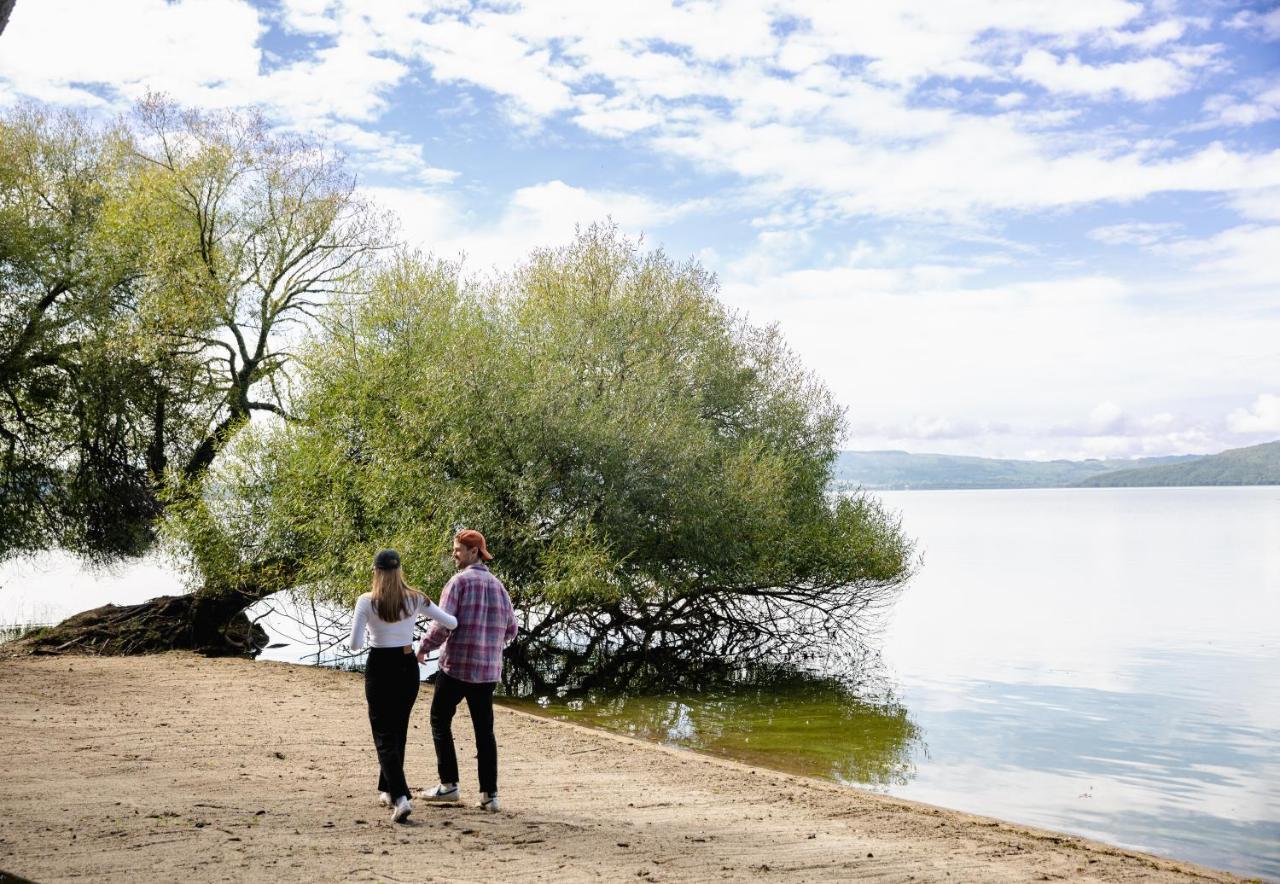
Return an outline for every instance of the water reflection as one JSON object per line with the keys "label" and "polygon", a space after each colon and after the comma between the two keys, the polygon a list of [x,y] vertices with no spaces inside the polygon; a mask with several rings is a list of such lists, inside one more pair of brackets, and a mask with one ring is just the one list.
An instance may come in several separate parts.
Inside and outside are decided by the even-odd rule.
{"label": "water reflection", "polygon": [[921,732],[905,707],[889,694],[865,696],[836,680],[792,675],[758,673],[749,679],[712,686],[696,693],[636,695],[593,689],[576,696],[503,699],[503,703],[546,715],[781,770],[882,789],[910,781],[916,772],[916,760],[926,752]]}
{"label": "water reflection", "polygon": [[1206,651],[1145,649],[1118,669],[1129,689],[1103,689],[1081,685],[999,681],[936,680],[909,685],[902,693],[931,744],[930,758],[911,781],[890,789],[896,795],[1066,831],[1243,873],[1280,878],[1280,750],[1270,706],[1256,701],[1276,688],[1276,657],[1251,659]]}

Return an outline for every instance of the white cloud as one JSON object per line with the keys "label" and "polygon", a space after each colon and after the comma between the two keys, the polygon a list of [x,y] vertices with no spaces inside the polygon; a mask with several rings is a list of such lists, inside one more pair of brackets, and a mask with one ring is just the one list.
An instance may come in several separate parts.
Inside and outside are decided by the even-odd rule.
{"label": "white cloud", "polygon": [[517,222],[536,219],[540,222],[550,222],[552,226],[567,227],[603,219],[608,214],[624,226],[641,228],[667,224],[696,207],[693,203],[673,204],[662,203],[641,195],[617,191],[593,191],[572,186],[558,180],[521,188],[513,194],[508,212]]}
{"label": "white cloud", "polygon": [[806,259],[814,245],[809,231],[785,224],[782,229],[763,229],[757,232],[755,246],[746,255],[731,263],[724,266],[724,272],[735,278],[763,277],[778,274],[794,267]]}
{"label": "white cloud", "polygon": [[[1259,378],[1280,372],[1274,304],[1280,243],[1280,148],[1236,130],[1231,143],[1204,143],[1155,111],[1202,105],[1210,126],[1242,127],[1275,120],[1274,79],[1214,87],[1221,95],[1157,104],[1221,73],[1228,53],[1197,41],[1208,25],[1135,0],[978,0],[960,5],[921,0],[859,6],[811,0],[675,3],[645,0],[605,7],[585,0],[518,5],[457,2],[286,0],[261,13],[244,0],[122,0],[109,6],[45,0],[19,4],[0,56],[0,105],[26,95],[57,103],[119,108],[150,87],[208,107],[258,102],[281,126],[325,135],[350,152],[363,181],[411,184],[367,190],[403,216],[406,234],[443,256],[467,252],[472,267],[507,266],[535,247],[566,242],[575,226],[611,216],[628,232],[655,231],[712,207],[702,200],[670,201],[594,175],[586,188],[571,166],[537,166],[496,201],[484,179],[450,191],[460,172],[439,167],[421,133],[383,123],[391,99],[423,77],[445,85],[433,97],[495,99],[514,123],[492,137],[533,136],[548,154],[582,137],[617,142],[686,191],[716,187],[716,208],[731,204],[754,241],[745,253],[719,240],[707,252],[725,277],[724,296],[762,320],[779,320],[796,349],[852,404],[869,431],[907,434],[958,446],[986,434],[1009,452],[1210,448],[1229,435],[1222,417]],[[1098,242],[1141,246],[1151,257],[1131,278],[1066,269],[1055,245],[1040,249],[1030,280],[1021,250],[1038,248],[1036,236],[994,226],[1012,213],[1046,213],[1102,203],[1124,204],[1124,216],[1102,215],[1088,235]],[[1253,223],[1195,237],[1176,223],[1125,222],[1128,205],[1156,194],[1210,193]],[[1230,25],[1280,37],[1280,12],[1238,14]],[[265,20],[295,35],[283,59],[261,51]],[[1118,98],[1153,103],[1124,117],[1097,105]],[[950,255],[918,245],[938,233],[966,247]],[[1105,402],[1126,403],[1120,417],[1094,411]],[[1072,414],[1071,435],[1043,436]],[[1178,407],[1182,398],[1212,404],[1192,414]]]}
{"label": "white cloud", "polygon": [[374,131],[348,122],[336,122],[324,129],[327,137],[346,150],[359,155],[364,168],[372,171],[414,179],[419,185],[440,185],[454,181],[460,175],[457,171],[435,167],[428,162],[422,146],[403,134],[392,131]]}
{"label": "white cloud", "polygon": [[1253,31],[1265,40],[1280,40],[1280,6],[1265,13],[1248,10],[1240,11],[1226,23],[1227,27],[1239,30]]}
{"label": "white cloud", "polygon": [[[1031,210],[1108,201],[1132,201],[1158,192],[1232,190],[1248,182],[1257,187],[1280,183],[1280,151],[1256,156],[1241,155],[1216,143],[1180,157],[1163,157],[1140,145],[1117,151],[1062,149],[1049,140],[1023,132],[1002,117],[983,119],[957,117],[945,134],[909,145],[858,141],[784,125],[751,126],[704,112],[688,125],[669,127],[668,133],[654,139],[657,149],[693,161],[709,171],[731,172],[752,182],[763,200],[800,193],[822,200],[845,215],[941,216],[958,220],[996,210]],[[956,174],[958,162],[963,165],[964,174]]]}
{"label": "white cloud", "polygon": [[1206,238],[1181,240],[1159,247],[1165,253],[1189,259],[1191,265],[1198,273],[1198,282],[1217,289],[1245,289],[1260,290],[1274,299],[1276,288],[1280,286],[1280,225],[1241,225]]}
{"label": "white cloud", "polygon": [[1242,444],[1221,419],[1237,390],[1255,387],[1257,377],[1280,376],[1280,317],[1255,310],[1239,278],[1220,279],[1207,254],[1185,255],[1185,262],[1142,271],[1137,282],[1106,275],[1052,275],[1033,281],[985,284],[967,267],[930,286],[912,277],[912,268],[927,258],[907,248],[888,267],[865,255],[859,263],[767,274],[725,273],[721,296],[756,322],[777,322],[789,342],[830,385],[838,400],[852,404],[853,447],[1032,457],[1127,456],[1218,451]]}
{"label": "white cloud", "polygon": [[311,56],[270,72],[250,84],[257,94],[250,96],[237,91],[227,97],[237,103],[247,100],[269,104],[277,115],[285,119],[310,122],[320,129],[325,121],[335,118],[367,122],[376,120],[386,106],[386,93],[408,74],[409,68],[402,62],[382,54],[368,35],[355,30],[343,32],[335,45],[318,50]]}
{"label": "white cloud", "polygon": [[389,187],[367,186],[360,189],[362,195],[395,214],[399,220],[401,237],[413,246],[432,252],[443,258],[457,257],[456,250],[444,248],[441,244],[454,241],[461,231],[466,229],[470,221],[454,196],[431,190]]}
{"label": "white cloud", "polygon": [[[256,104],[284,128],[326,137],[351,154],[353,165],[364,173],[402,176],[424,185],[450,182],[458,173],[434,166],[408,136],[373,125],[386,108],[387,95],[411,70],[404,61],[391,57],[366,20],[344,9],[338,0],[290,0],[276,15],[290,30],[335,38],[305,55],[270,67],[258,44],[266,29],[262,14],[244,0],[122,0],[114,4],[84,4],[66,0],[49,0],[17,6],[0,59],[0,90],[52,103],[122,110],[148,91],[163,91],[182,103],[219,108]],[[61,26],[66,20],[76,20],[75,29]],[[51,66],[47,59],[57,56],[59,63]]]}
{"label": "white cloud", "polygon": [[339,4],[336,0],[281,0],[283,15],[283,23],[288,29],[298,33],[313,35],[330,35],[339,32],[339,27],[334,15]]}
{"label": "white cloud", "polygon": [[1249,434],[1264,433],[1273,433],[1280,434],[1280,395],[1268,394],[1260,394],[1249,409],[1240,408],[1233,411],[1227,417],[1228,426],[1233,432]]}
{"label": "white cloud", "polygon": [[1095,407],[1089,414],[1088,423],[1089,434],[1095,436],[1122,434],[1126,429],[1128,421],[1124,410],[1112,402],[1104,402]]}
{"label": "white cloud", "polygon": [[1267,82],[1254,82],[1244,95],[1217,94],[1209,97],[1204,104],[1204,110],[1209,117],[1206,126],[1248,127],[1280,118],[1280,79]]}
{"label": "white cloud", "polygon": [[1087,233],[1090,238],[1108,245],[1136,245],[1149,246],[1166,240],[1180,230],[1181,225],[1176,223],[1129,222],[1094,228]]}
{"label": "white cloud", "polygon": [[465,255],[469,267],[476,270],[507,269],[528,256],[535,249],[562,245],[572,238],[575,228],[610,218],[634,238],[706,207],[703,202],[662,203],[636,193],[578,188],[556,180],[516,189],[510,196],[495,219],[480,218],[467,211],[459,195],[401,188],[367,187],[362,192],[399,215],[405,240],[447,259]]}
{"label": "white cloud", "polygon": [[[1146,100],[1185,89],[1192,71],[1212,62],[1216,47],[1186,44],[1186,23],[1169,18],[1134,29],[1144,19],[1143,5],[1129,0],[948,4],[920,0],[858,8],[813,0],[683,4],[648,0],[602,8],[585,0],[521,6],[422,5],[404,0],[357,6],[346,0],[288,0],[271,15],[285,27],[321,44],[272,69],[260,70],[260,17],[242,0],[122,0],[76,33],[92,33],[55,72],[44,60],[63,51],[51,22],[79,14],[71,0],[49,0],[19,8],[10,45],[29,47],[23,57],[5,62],[10,89],[59,101],[92,102],[82,84],[106,84],[106,92],[128,98],[149,86],[167,89],[181,100],[216,105],[258,101],[291,127],[338,134],[370,172],[406,175],[420,183],[445,182],[451,176],[392,132],[370,137],[391,91],[416,73],[497,96],[517,123],[534,128],[562,118],[599,137],[628,140],[713,173],[733,175],[758,206],[793,199],[806,217],[927,216],[974,222],[986,214],[1135,199],[1172,190],[1230,191],[1250,181],[1280,185],[1280,157],[1211,146],[1194,152],[1097,133],[1071,135],[1074,109],[1031,107],[1025,92],[1006,91],[992,101],[1008,112],[992,116],[966,109],[964,85],[982,80],[1004,88],[1019,69],[1052,86],[1087,95],[1124,94]],[[1048,53],[1099,41],[1163,54],[1093,66]],[[156,21],[145,37],[121,23]],[[917,88],[929,77],[953,78],[951,83]]]}
{"label": "white cloud", "polygon": [[1085,0],[1076,4],[1036,0],[1024,2],[935,3],[924,0],[886,4],[857,5],[806,0],[784,6],[785,11],[811,23],[811,28],[793,34],[788,42],[807,47],[811,56],[861,56],[870,59],[869,73],[881,82],[910,83],[932,76],[969,78],[990,75],[993,69],[986,39],[992,32],[1030,37],[1045,36],[1071,43],[1099,30],[1119,28],[1134,20],[1142,11],[1138,4],[1119,0]]}
{"label": "white cloud", "polygon": [[556,76],[561,69],[552,64],[550,48],[531,44],[505,27],[507,17],[499,13],[479,12],[468,21],[439,20],[415,29],[411,54],[431,66],[433,78],[442,83],[462,83],[481,87],[512,99],[512,108],[522,120],[533,121],[570,107],[571,90]]}
{"label": "white cloud", "polygon": [[1042,459],[1046,450],[1057,451],[1056,456],[1077,459],[1084,457],[1134,457],[1154,454],[1215,452],[1230,446],[1224,434],[1213,432],[1212,420],[1169,411],[1141,414],[1132,412],[1111,401],[1104,401],[1090,410],[1084,419],[1056,423],[1047,428],[1023,425],[1019,430],[1025,435],[1039,438],[1037,453],[1035,459]]}
{"label": "white cloud", "polygon": [[1112,30],[1105,35],[1105,41],[1117,46],[1133,46],[1147,51],[1166,43],[1180,39],[1187,32],[1188,22],[1181,19],[1166,19],[1137,31]]}
{"label": "white cloud", "polygon": [[1230,201],[1234,209],[1247,219],[1258,221],[1280,221],[1280,187],[1260,188],[1243,189],[1231,194]]}
{"label": "white cloud", "polygon": [[[1280,285],[1280,261],[1275,260],[1280,251],[1280,225],[1263,223],[1238,225],[1208,236],[1193,237],[1181,234],[1182,226],[1177,223],[1128,222],[1095,228],[1087,232],[1090,238],[1108,245],[1138,245],[1166,260],[1166,271],[1180,269],[1183,274],[1165,285],[1165,295],[1202,295],[1207,287],[1219,297],[1241,298],[1253,293],[1269,299]],[[1240,213],[1266,221],[1280,220],[1280,208],[1274,200],[1280,193],[1280,187],[1234,193],[1230,200]]]}
{"label": "white cloud", "polygon": [[1007,423],[974,420],[938,415],[915,415],[905,420],[880,423],[853,420],[849,430],[855,439],[884,438],[906,440],[923,445],[944,441],[963,440],[970,443],[976,439],[1007,434],[1013,430]]}
{"label": "white cloud", "polygon": [[623,137],[659,125],[663,119],[662,115],[647,108],[631,106],[627,101],[591,93],[579,97],[576,101],[578,111],[574,117],[575,122],[585,130],[608,137]]}
{"label": "white cloud", "polygon": [[1150,57],[1135,61],[1093,65],[1084,64],[1073,54],[1062,60],[1042,49],[1033,49],[1025,54],[1014,73],[1050,91],[1099,97],[1114,94],[1123,95],[1138,101],[1150,101],[1184,92],[1191,84],[1192,80],[1188,69],[1167,59]]}
{"label": "white cloud", "polygon": [[185,101],[204,100],[222,85],[256,80],[261,58],[255,45],[264,28],[257,11],[244,0],[122,0],[116,3],[81,3],[70,0],[45,0],[17,4],[6,32],[0,59],[0,78],[9,80],[16,91],[44,101],[95,106],[103,101],[87,87],[102,84],[116,97],[131,100],[152,89],[170,92]]}
{"label": "white cloud", "polygon": [[[1163,148],[1061,137],[1076,110],[1039,108],[991,117],[958,109],[955,88],[930,87],[930,101],[921,101],[915,86],[928,76],[1007,82],[1021,58],[1024,69],[1046,61],[1041,78],[1055,77],[1087,94],[1122,93],[1146,100],[1186,88],[1192,71],[1211,62],[1216,48],[1169,43],[1186,36],[1187,23],[1172,18],[1129,31],[1142,18],[1142,5],[1121,0],[970,4],[900,3],[859,9],[809,0],[767,3],[673,5],[655,0],[611,7],[607,16],[585,0],[565,3],[459,9],[438,6],[425,16],[405,3],[380,4],[359,14],[338,13],[344,22],[361,21],[396,58],[426,63],[435,80],[485,90],[504,101],[513,120],[530,127],[561,117],[597,136],[643,142],[657,152],[740,178],[758,203],[793,198],[816,205],[805,211],[850,216],[880,214],[971,218],[993,210],[1025,210],[1109,200],[1129,200],[1172,189],[1219,190],[1241,186],[1240,177],[1269,159],[1219,148],[1176,155]],[[1165,54],[1132,62],[1090,66],[1020,47],[1039,40],[1061,48],[1097,39]],[[1008,92],[993,101],[1005,110],[1027,101],[1024,92]],[[314,15],[323,4],[307,0],[295,14]],[[851,55],[867,59],[863,68],[849,68]],[[954,175],[957,158],[964,158],[966,175]]]}

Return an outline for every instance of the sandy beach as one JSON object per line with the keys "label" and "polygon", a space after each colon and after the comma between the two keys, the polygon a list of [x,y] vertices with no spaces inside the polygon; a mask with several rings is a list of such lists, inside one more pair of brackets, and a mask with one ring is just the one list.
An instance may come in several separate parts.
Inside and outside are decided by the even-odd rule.
{"label": "sandy beach", "polygon": [[[75,880],[194,881],[838,880],[915,881],[1234,881],[1229,874],[1062,835],[653,745],[507,709],[497,711],[503,812],[489,815],[475,807],[474,763],[464,705],[455,724],[463,770],[464,804],[432,807],[419,800],[408,825],[394,825],[375,800],[376,768],[359,675],[325,669],[176,653],[136,658],[0,657],[0,719],[6,740],[0,789],[0,873],[40,882]],[[413,787],[435,783],[427,713],[431,688],[422,686],[410,738],[408,774]]]}

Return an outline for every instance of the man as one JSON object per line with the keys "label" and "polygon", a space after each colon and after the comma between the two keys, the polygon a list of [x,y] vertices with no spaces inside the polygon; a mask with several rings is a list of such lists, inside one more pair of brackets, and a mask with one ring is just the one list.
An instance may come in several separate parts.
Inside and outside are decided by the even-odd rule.
{"label": "man", "polygon": [[493,693],[501,674],[503,649],[517,634],[517,625],[510,597],[503,585],[483,563],[491,559],[483,534],[474,530],[461,530],[453,540],[453,556],[458,572],[443,588],[438,606],[458,619],[458,627],[451,632],[433,624],[420,643],[417,660],[424,661],[427,654],[443,644],[430,712],[430,719],[440,782],[434,790],[421,795],[427,801],[452,802],[459,801],[458,767],[451,727],[457,705],[466,699],[475,735],[481,796],[480,807],[495,813],[499,808],[497,784],[497,750],[493,727]]}

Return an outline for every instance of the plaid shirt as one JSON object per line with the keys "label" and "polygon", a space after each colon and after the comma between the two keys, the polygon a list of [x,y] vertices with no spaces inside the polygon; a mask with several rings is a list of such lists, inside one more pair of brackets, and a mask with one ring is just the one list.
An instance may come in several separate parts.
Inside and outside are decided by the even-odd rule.
{"label": "plaid shirt", "polygon": [[503,648],[516,636],[518,628],[510,598],[503,584],[480,562],[465,568],[452,577],[442,591],[438,606],[458,619],[458,627],[451,632],[434,622],[423,639],[420,648],[430,651],[443,645],[439,660],[439,668],[453,678],[470,683],[496,683],[501,677]]}

